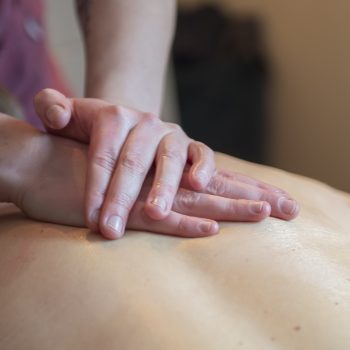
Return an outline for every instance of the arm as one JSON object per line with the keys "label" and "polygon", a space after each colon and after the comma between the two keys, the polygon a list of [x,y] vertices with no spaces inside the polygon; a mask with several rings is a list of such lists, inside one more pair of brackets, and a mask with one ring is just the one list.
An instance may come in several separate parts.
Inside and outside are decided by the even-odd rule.
{"label": "arm", "polygon": [[[79,141],[85,141],[87,137],[90,144],[88,176],[86,194],[86,217],[88,225],[93,230],[98,222],[109,235],[122,236],[131,209],[141,189],[147,173],[155,163],[156,173],[148,198],[148,215],[152,218],[164,219],[170,212],[186,162],[191,163],[190,179],[193,189],[200,190],[208,184],[215,171],[214,153],[202,143],[192,141],[178,126],[161,122],[159,116],[164,75],[174,26],[175,0],[134,1],[108,0],[101,1],[93,0],[77,2],[85,43],[87,66],[86,95],[113,102],[95,113],[91,113],[91,127],[85,133],[85,138],[80,138],[81,124],[70,112],[73,108],[54,108],[42,115],[49,132],[72,138]],[[108,222],[116,217],[120,224],[110,226]],[[75,131],[67,134],[68,125],[76,126]]]}
{"label": "arm", "polygon": [[10,196],[10,192],[9,188],[10,184],[10,178],[8,172],[9,167],[11,163],[7,155],[8,155],[10,151],[9,148],[6,131],[6,119],[4,115],[0,113],[0,202],[11,202]]}
{"label": "arm", "polygon": [[91,0],[76,0],[77,6],[85,44],[87,66],[86,77],[86,96],[101,98],[114,103],[153,113],[159,115],[161,104],[163,82],[172,38],[174,31],[174,21],[176,9],[176,0],[153,0],[149,1],[139,0],[107,0],[103,1]]}
{"label": "arm", "polygon": [[[28,159],[22,151],[27,148],[27,138],[21,137],[25,130],[30,129],[30,127],[4,114],[0,113],[0,202],[17,202],[21,187],[20,174],[24,172],[26,167],[28,164]],[[13,142],[14,139],[17,142]]]}

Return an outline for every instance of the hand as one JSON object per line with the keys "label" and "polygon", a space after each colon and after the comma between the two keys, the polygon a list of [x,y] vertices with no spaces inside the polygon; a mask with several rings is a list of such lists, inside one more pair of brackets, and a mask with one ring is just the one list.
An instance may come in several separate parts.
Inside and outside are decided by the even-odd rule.
{"label": "hand", "polygon": [[[16,159],[19,153],[23,156],[23,160],[30,160],[20,165],[21,172],[20,185],[17,190],[15,204],[30,217],[38,220],[69,225],[84,226],[83,203],[86,170],[88,162],[87,149],[86,145],[70,140],[41,133],[16,120],[16,124],[12,128],[12,142],[15,146],[18,142],[15,136],[25,144],[26,148],[20,147],[16,151],[8,155],[9,159]],[[160,221],[149,218],[144,212],[145,202],[148,193],[153,181],[151,173],[147,178],[143,186],[141,193],[132,210],[127,223],[127,228],[152,231],[167,234],[188,237],[202,237],[218,233],[218,225],[215,220],[238,221],[259,221],[267,217],[270,213],[270,206],[267,202],[244,200],[237,200],[209,194],[195,192],[185,188],[191,175],[187,171],[183,178],[184,187],[179,188],[175,197],[173,208],[165,219]]]}
{"label": "hand", "polygon": [[101,100],[91,99],[69,99],[55,90],[45,89],[35,97],[35,109],[50,133],[74,139],[81,142],[90,143],[86,193],[86,218],[88,226],[94,230],[100,230],[107,238],[120,237],[123,233],[128,216],[140,192],[146,176],[155,161],[155,173],[153,182],[145,201],[145,212],[153,219],[161,220],[169,215],[187,161],[191,163],[188,180],[192,189],[199,191],[207,186],[215,171],[214,153],[206,146],[187,137],[180,127],[174,124],[162,122],[155,116],[123,107],[111,105]]}
{"label": "hand", "polygon": [[[216,196],[234,199],[244,199],[269,203],[271,211],[270,215],[283,220],[293,220],[298,214],[300,209],[298,203],[285,191],[272,185],[268,184],[245,175],[238,173],[229,172],[225,170],[218,170],[212,178],[209,183],[201,192],[211,194]],[[181,183],[182,187],[190,188],[189,180],[185,173]]]}

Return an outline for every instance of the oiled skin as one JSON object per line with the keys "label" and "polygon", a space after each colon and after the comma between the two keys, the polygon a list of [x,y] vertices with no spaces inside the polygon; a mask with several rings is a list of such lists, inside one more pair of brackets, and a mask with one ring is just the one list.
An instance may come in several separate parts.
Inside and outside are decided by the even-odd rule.
{"label": "oiled skin", "polygon": [[350,349],[350,196],[315,181],[270,168],[247,163],[230,157],[218,155],[219,166],[256,177],[284,188],[301,203],[301,214],[292,222],[269,218],[260,223],[221,223],[221,234],[206,238],[188,239],[131,231],[120,241],[108,241],[88,230],[37,222],[26,219],[12,205],[0,205],[0,349],[58,349],[150,349],[326,349]]}

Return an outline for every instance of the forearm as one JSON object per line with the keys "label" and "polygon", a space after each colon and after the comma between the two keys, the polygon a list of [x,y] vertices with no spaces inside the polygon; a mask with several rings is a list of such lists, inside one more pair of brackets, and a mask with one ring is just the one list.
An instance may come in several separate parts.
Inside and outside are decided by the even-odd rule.
{"label": "forearm", "polygon": [[85,41],[87,66],[86,83],[86,96],[101,98],[116,104],[120,104],[140,110],[157,114],[160,112],[164,77],[174,30],[174,23],[176,0],[152,0],[148,1],[140,0],[107,0],[103,1],[91,0],[77,0],[78,11]]}
{"label": "forearm", "polygon": [[0,202],[12,202],[17,203],[19,199],[18,197],[25,178],[25,174],[28,164],[32,161],[29,156],[29,143],[31,143],[33,134],[37,133],[30,126],[25,123],[0,113]]}
{"label": "forearm", "polygon": [[11,159],[13,154],[13,145],[10,139],[11,137],[11,131],[12,119],[3,114],[0,113],[0,202],[10,202],[12,197],[12,188],[13,190],[12,178],[15,174],[13,172],[15,159]]}

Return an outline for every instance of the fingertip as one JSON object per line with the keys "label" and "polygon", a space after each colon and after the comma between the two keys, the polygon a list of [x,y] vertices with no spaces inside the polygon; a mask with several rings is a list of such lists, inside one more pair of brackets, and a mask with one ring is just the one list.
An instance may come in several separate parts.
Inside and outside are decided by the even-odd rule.
{"label": "fingertip", "polygon": [[35,95],[34,100],[34,106],[37,114],[47,128],[54,129],[62,129],[69,123],[71,114],[71,104],[68,98],[58,91],[53,89],[48,88],[42,90]]}
{"label": "fingertip", "polygon": [[57,104],[53,104],[55,105],[50,106],[46,111],[44,120],[43,120],[46,126],[53,129],[63,129],[68,124],[70,117],[70,112],[66,110],[63,106]]}
{"label": "fingertip", "polygon": [[277,206],[280,212],[281,217],[285,220],[289,220],[288,221],[293,219],[299,214],[300,208],[299,204],[294,200],[286,197],[280,197],[278,201]]}
{"label": "fingertip", "polygon": [[214,234],[218,234],[220,229],[218,222],[214,221],[213,220],[212,225],[210,233],[214,235]]}
{"label": "fingertip", "polygon": [[170,213],[170,208],[171,208],[173,204],[172,202],[169,204],[167,199],[164,197],[160,195],[154,195],[150,194],[144,207],[145,212],[151,219],[158,220],[162,220],[166,218]]}
{"label": "fingertip", "polygon": [[296,218],[299,214],[301,209],[299,203],[295,201],[293,202],[295,202],[295,206],[294,209],[290,215],[289,221],[290,220],[292,220]]}
{"label": "fingertip", "polygon": [[199,223],[198,227],[200,236],[209,236],[217,234],[219,231],[219,226],[217,222],[213,220],[204,219]]}
{"label": "fingertip", "polygon": [[263,218],[269,217],[271,214],[272,209],[270,203],[266,202],[263,202],[262,210],[262,214]]}
{"label": "fingertip", "polygon": [[124,233],[114,231],[109,228],[102,228],[104,229],[100,229],[100,232],[103,237],[109,240],[118,240],[122,238],[124,234]]}
{"label": "fingertip", "polygon": [[122,218],[116,215],[112,215],[114,216],[111,216],[107,219],[103,220],[100,226],[101,235],[110,240],[116,240],[122,238],[124,234],[124,226]]}
{"label": "fingertip", "polygon": [[255,202],[252,202],[249,207],[250,209],[250,211],[253,215],[253,220],[257,220],[259,221],[263,220],[271,214],[271,207],[269,203],[264,201],[259,201]]}

